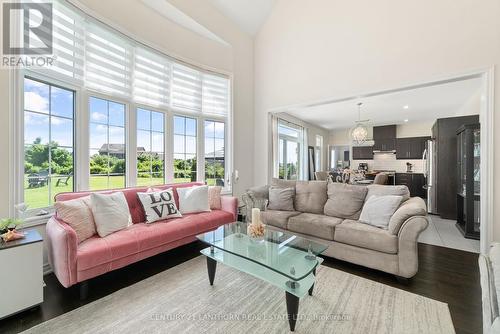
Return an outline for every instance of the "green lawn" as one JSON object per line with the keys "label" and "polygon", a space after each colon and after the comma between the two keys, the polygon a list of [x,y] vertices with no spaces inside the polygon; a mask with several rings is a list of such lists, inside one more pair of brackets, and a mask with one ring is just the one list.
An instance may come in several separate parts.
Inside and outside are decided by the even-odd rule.
{"label": "green lawn", "polygon": [[[71,177],[68,182],[68,185],[64,185],[61,181],[59,186],[55,186],[59,177],[53,177],[51,182],[52,186],[50,200],[49,197],[49,186],[47,185],[41,187],[29,188],[27,179],[25,176],[25,184],[24,197],[25,203],[30,209],[47,207],[53,204],[53,198],[55,194],[63,192],[69,192],[73,191],[73,178]],[[90,176],[90,189],[95,190],[121,188],[124,188],[124,176],[109,176],[109,185],[107,176]],[[146,186],[164,184],[163,178],[137,178],[137,186]],[[173,182],[178,183],[191,182],[190,178],[176,178]],[[207,185],[215,185],[215,179],[207,179]]]}

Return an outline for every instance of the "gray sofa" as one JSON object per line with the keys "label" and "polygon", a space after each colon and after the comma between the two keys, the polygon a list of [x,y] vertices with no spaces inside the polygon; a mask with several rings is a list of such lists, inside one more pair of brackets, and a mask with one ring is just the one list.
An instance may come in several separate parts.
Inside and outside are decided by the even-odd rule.
{"label": "gray sofa", "polygon": [[491,247],[488,255],[479,255],[479,263],[481,282],[482,293],[483,327],[483,333],[487,334],[500,333],[500,325],[499,304],[498,295],[500,292],[500,243],[493,243]]}
{"label": "gray sofa", "polygon": [[[417,242],[419,234],[429,226],[425,202],[419,197],[410,198],[407,186],[396,186],[374,185],[367,186],[351,185],[321,181],[288,181],[273,179],[271,186],[279,188],[295,188],[294,211],[266,210],[261,213],[263,222],[273,229],[292,232],[297,235],[325,244],[329,246],[324,255],[390,273],[402,278],[411,278],[418,272],[418,253]],[[372,195],[398,195],[403,197],[403,201],[391,218],[387,230],[358,222],[363,205]],[[269,198],[269,186],[250,188],[243,197],[248,211],[252,208],[254,199],[261,207]]]}

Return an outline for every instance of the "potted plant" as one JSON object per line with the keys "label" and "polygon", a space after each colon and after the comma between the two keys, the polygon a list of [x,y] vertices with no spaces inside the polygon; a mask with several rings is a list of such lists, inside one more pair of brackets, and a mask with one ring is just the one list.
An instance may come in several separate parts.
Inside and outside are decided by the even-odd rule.
{"label": "potted plant", "polygon": [[10,218],[0,219],[0,234],[3,234],[9,231],[14,229],[22,223],[22,220],[18,219]]}

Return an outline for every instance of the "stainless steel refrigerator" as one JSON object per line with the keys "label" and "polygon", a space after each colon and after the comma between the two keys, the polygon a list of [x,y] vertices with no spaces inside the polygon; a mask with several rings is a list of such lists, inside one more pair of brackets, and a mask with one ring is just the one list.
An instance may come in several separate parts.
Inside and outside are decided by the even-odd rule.
{"label": "stainless steel refrigerator", "polygon": [[436,148],[436,144],[434,140],[428,140],[427,143],[426,148],[423,154],[424,175],[425,179],[425,183],[424,188],[427,192],[427,209],[428,213],[437,214],[437,192],[436,185],[437,171],[436,164],[437,166]]}

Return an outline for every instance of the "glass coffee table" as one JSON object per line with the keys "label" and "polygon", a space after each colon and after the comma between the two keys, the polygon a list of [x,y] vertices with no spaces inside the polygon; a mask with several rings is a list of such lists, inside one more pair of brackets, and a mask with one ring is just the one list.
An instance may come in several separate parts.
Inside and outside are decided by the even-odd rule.
{"label": "glass coffee table", "polygon": [[290,330],[294,331],[298,313],[299,299],[307,294],[312,295],[315,282],[316,269],[324,260],[317,256],[326,250],[327,246],[295,235],[289,232],[285,233],[267,228],[264,236],[260,238],[252,238],[247,235],[247,223],[238,222],[220,226],[218,229],[196,236],[200,240],[210,246],[200,252],[206,256],[209,281],[213,286],[217,261],[228,266],[251,275],[269,283],[285,291],[287,308]]}

